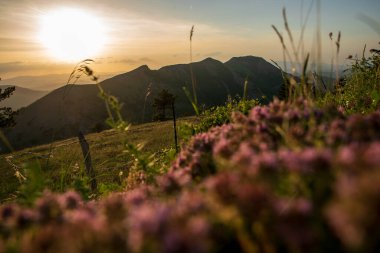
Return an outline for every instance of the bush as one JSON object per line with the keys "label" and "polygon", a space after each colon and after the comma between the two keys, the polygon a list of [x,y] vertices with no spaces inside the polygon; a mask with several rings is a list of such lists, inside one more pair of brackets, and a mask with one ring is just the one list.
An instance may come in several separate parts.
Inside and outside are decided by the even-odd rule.
{"label": "bush", "polygon": [[364,114],[372,112],[378,109],[380,104],[380,50],[372,49],[371,51],[371,56],[367,58],[363,56],[362,60],[356,59],[350,69],[346,71],[348,72],[346,77],[336,84],[334,92],[326,94],[327,95],[318,102],[321,104],[332,104],[344,108],[347,114],[359,113]]}
{"label": "bush", "polygon": [[225,105],[221,106],[215,106],[210,108],[203,111],[198,118],[195,123],[182,125],[180,130],[185,141],[188,141],[191,136],[198,133],[207,132],[210,128],[226,124],[230,122],[232,113],[237,111],[247,115],[250,109],[259,104],[259,101],[255,99],[246,100],[237,98],[237,99],[227,101]]}

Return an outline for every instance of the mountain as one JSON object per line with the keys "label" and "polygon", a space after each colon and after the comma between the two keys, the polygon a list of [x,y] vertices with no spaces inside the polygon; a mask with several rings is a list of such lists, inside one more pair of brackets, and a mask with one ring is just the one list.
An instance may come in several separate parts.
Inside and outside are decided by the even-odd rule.
{"label": "mountain", "polygon": [[[27,106],[44,96],[49,92],[45,91],[42,91],[29,89],[17,86],[15,86],[16,89],[10,97],[2,101],[1,100],[0,106],[3,107],[3,106],[10,107],[14,110]],[[3,90],[11,86],[9,85],[0,85],[0,90]]]}
{"label": "mountain", "polygon": [[[267,85],[270,84],[277,84],[279,81],[279,75],[281,76],[280,72],[274,66],[263,59],[263,58],[251,56],[245,57],[235,57],[224,64],[234,73],[239,83],[244,83],[245,80],[248,80],[248,84],[247,91],[248,94],[253,94],[256,96],[265,95],[270,97],[274,94],[277,94],[279,87],[276,85]],[[281,78],[280,85],[282,82]]]}
{"label": "mountain", "polygon": [[[7,85],[12,85],[24,87],[27,87],[34,90],[51,91],[60,87],[66,83],[68,78],[68,74],[48,74],[50,75],[30,76],[19,76],[7,79],[3,79],[1,83]],[[114,74],[106,73],[101,73],[101,79],[106,79],[114,76]],[[77,84],[86,84],[88,81],[88,79],[79,79]]]}
{"label": "mountain", "polygon": [[[85,133],[101,130],[105,128],[104,122],[107,117],[104,101],[99,98],[97,85],[86,85],[65,86],[57,89],[27,107],[22,109],[16,119],[17,124],[14,128],[6,131],[6,135],[12,145],[17,149],[71,137],[77,135],[79,130]],[[210,58],[191,64],[193,75],[196,81],[196,89],[199,103],[207,107],[224,104],[229,96],[242,95],[243,91],[244,81],[248,77],[248,97],[255,98],[264,95],[270,98],[278,94],[282,81],[280,70],[260,57],[246,56],[248,57],[235,57],[225,63]],[[148,66],[144,65],[134,70],[108,79],[100,83],[106,92],[115,96],[123,103],[122,112],[124,119],[132,123],[138,123],[146,121],[151,121],[153,113],[152,104],[154,99],[163,88],[176,96],[176,109],[177,117],[194,114],[192,107],[183,90],[184,85],[192,92],[190,64],[180,64],[163,67],[157,70],[151,70]],[[151,89],[151,93],[147,99],[146,107],[144,116],[144,103],[149,85]]]}

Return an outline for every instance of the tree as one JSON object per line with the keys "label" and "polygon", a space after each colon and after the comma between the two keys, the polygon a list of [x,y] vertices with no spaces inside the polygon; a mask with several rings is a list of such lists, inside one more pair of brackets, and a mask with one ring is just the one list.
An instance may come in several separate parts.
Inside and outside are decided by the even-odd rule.
{"label": "tree", "polygon": [[173,94],[169,93],[168,90],[164,89],[163,89],[154,100],[153,106],[155,110],[155,112],[153,118],[155,120],[159,120],[161,121],[166,119],[166,109],[171,107],[174,102],[175,98]]}
{"label": "tree", "polygon": [[177,128],[176,123],[175,102],[175,96],[172,94],[168,92],[168,90],[163,89],[154,100],[153,106],[155,110],[154,119],[157,120],[165,120],[166,118],[166,107],[171,108],[172,112],[173,121],[174,133],[175,149],[178,154],[178,145]]}
{"label": "tree", "polygon": [[[11,107],[0,107],[0,128],[4,128],[14,126],[15,124],[14,117],[17,112],[18,111],[13,111]],[[3,92],[1,88],[0,91],[0,102],[5,99],[10,97],[15,90],[15,86],[10,86],[12,87],[7,87]]]}

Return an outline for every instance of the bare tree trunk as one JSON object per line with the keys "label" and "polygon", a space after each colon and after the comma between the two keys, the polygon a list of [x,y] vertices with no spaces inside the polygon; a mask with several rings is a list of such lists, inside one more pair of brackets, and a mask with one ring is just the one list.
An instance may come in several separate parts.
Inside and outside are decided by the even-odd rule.
{"label": "bare tree trunk", "polygon": [[172,105],[173,120],[174,128],[174,133],[175,145],[176,153],[178,153],[178,143],[177,132],[176,121],[175,108],[174,104],[174,100],[173,98]]}
{"label": "bare tree trunk", "polygon": [[95,172],[92,166],[92,164],[90,152],[89,145],[84,136],[82,132],[80,131],[78,135],[79,141],[81,146],[85,164],[86,170],[87,175],[90,179],[91,188],[92,192],[96,192],[97,190],[97,184],[95,176]]}

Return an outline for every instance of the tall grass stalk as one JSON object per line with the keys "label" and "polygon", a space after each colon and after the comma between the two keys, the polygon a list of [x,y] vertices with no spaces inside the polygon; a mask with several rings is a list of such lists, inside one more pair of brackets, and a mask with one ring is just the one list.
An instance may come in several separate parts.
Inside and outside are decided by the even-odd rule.
{"label": "tall grass stalk", "polygon": [[192,66],[193,64],[193,50],[192,46],[194,31],[194,24],[191,28],[189,36],[190,48],[190,62],[189,66],[190,70],[190,75],[192,86],[192,96],[186,86],[183,86],[183,90],[191,104],[197,116],[201,115],[200,114],[200,110],[199,110],[197,94],[196,89],[196,80],[194,75]]}
{"label": "tall grass stalk", "polygon": [[[135,145],[125,139],[121,141],[123,141],[123,145],[125,149],[124,152],[128,154],[132,157],[133,163],[130,169],[129,173],[131,176],[132,184],[136,184],[135,179],[137,175],[141,183],[149,183],[153,182],[154,178],[159,172],[155,166],[156,164],[156,159],[154,158],[154,154],[152,155],[147,154],[142,151],[144,144],[139,144]],[[89,68],[86,63],[83,68],[84,73],[95,81],[97,86],[99,90],[99,96],[104,100],[108,115],[108,119],[106,121],[112,128],[120,133],[124,133],[128,131],[131,125],[126,121],[124,119],[121,113],[122,105],[115,96],[108,94],[102,87],[94,73],[90,67]],[[144,175],[141,180],[141,172]]]}
{"label": "tall grass stalk", "polygon": [[196,105],[198,105],[198,100],[196,90],[196,83],[192,67],[193,59],[193,51],[192,46],[194,31],[194,25],[193,25],[190,31],[189,42],[190,40],[190,71],[192,84],[193,94],[193,98]]}
{"label": "tall grass stalk", "polygon": [[142,124],[145,120],[145,117],[146,105],[148,97],[152,94],[151,93],[152,83],[148,83],[150,84],[148,85],[144,100],[143,112],[142,119]]}
{"label": "tall grass stalk", "polygon": [[317,64],[317,74],[320,76],[322,76],[322,45],[321,26],[321,0],[316,0],[316,21],[317,25],[316,32],[317,53],[316,66]]}
{"label": "tall grass stalk", "polygon": [[[321,77],[321,50],[322,45],[321,43],[320,12],[321,4],[320,0],[312,0],[305,17],[303,15],[303,4],[301,8],[301,29],[298,42],[294,39],[295,37],[289,24],[285,6],[282,10],[282,16],[285,33],[290,45],[288,47],[284,36],[278,28],[274,24],[272,27],[278,38],[279,38],[283,53],[284,69],[280,67],[277,63],[272,60],[277,67],[281,70],[284,81],[285,99],[289,100],[293,100],[301,96],[306,98],[313,99],[320,95],[320,87],[325,86]],[[304,53],[304,35],[314,5],[316,10],[317,23],[316,32],[316,62],[317,68],[315,76],[314,74],[314,79],[310,78],[313,72],[309,70],[312,64],[310,63],[312,58],[309,53]],[[291,66],[290,73],[287,67],[290,61]],[[337,40],[337,45],[340,45],[340,40]],[[299,78],[295,75],[300,75]]]}

